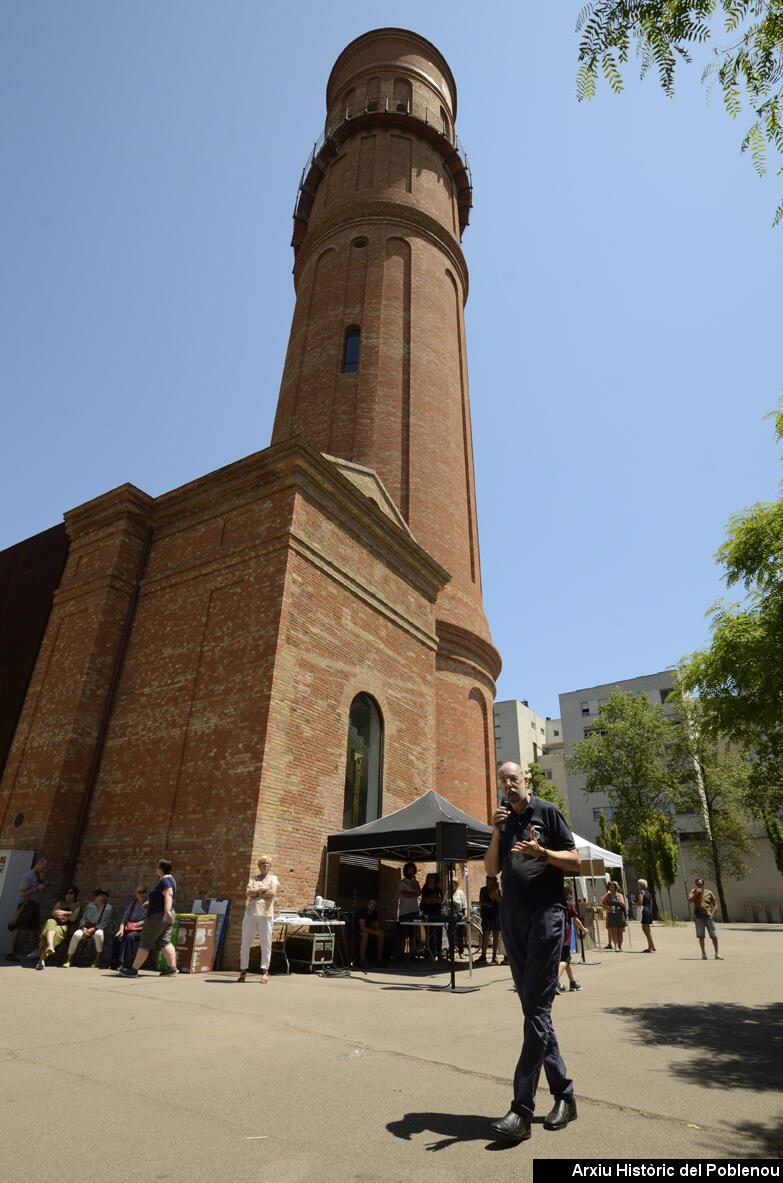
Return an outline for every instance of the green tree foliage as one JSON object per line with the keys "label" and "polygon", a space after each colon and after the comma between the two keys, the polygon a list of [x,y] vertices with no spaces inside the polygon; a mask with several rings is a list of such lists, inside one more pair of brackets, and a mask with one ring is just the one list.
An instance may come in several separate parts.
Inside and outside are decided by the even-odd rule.
{"label": "green tree foliage", "polygon": [[602,809],[599,812],[599,832],[597,840],[599,845],[605,849],[613,852],[623,857],[625,848],[618,828],[615,822],[609,827],[609,825]]}
{"label": "green tree foliage", "polygon": [[658,812],[644,821],[629,845],[629,855],[634,868],[643,869],[650,890],[659,889],[662,883],[661,864],[662,835],[668,831],[669,824],[662,810]]}
{"label": "green tree foliage", "polygon": [[530,777],[529,790],[534,796],[553,803],[568,820],[568,814],[565,797],[552,782],[547,781],[544,769],[538,763],[532,762],[527,766],[526,774]]}
{"label": "green tree foliage", "polygon": [[750,762],[741,752],[727,749],[725,741],[713,734],[704,724],[705,711],[702,703],[678,689],[670,700],[676,705],[677,719],[672,724],[672,739],[668,752],[670,766],[678,781],[678,788],[673,792],[680,812],[702,813],[705,829],[705,838],[691,844],[694,859],[715,882],[724,920],[729,919],[724,890],[724,879],[743,879],[751,873],[745,859],[756,850],[748,823],[747,804],[750,776]]}
{"label": "green tree foliage", "polygon": [[777,869],[783,876],[783,828],[777,818],[767,813],[764,817],[764,822],[767,833],[772,849]]}
{"label": "green tree foliage", "polygon": [[[653,900],[653,906],[656,907],[656,893],[665,881],[669,888],[676,878],[678,866],[677,848],[672,836],[672,820],[660,810],[645,821],[629,844],[629,856],[634,868],[643,869]],[[672,859],[674,870],[671,879],[666,878],[672,867]],[[670,909],[671,911],[671,897],[669,891]]]}
{"label": "green tree foliage", "polygon": [[570,769],[584,776],[584,791],[590,793],[606,793],[614,809],[614,820],[623,839],[633,838],[658,811],[669,805],[673,782],[665,758],[669,726],[662,706],[649,700],[645,694],[638,695],[615,688],[606,702],[600,705],[596,727],[577,745],[567,759]]}
{"label": "green tree foliage", "polygon": [[[713,54],[703,72],[703,80],[719,83],[727,113],[735,119],[746,102],[754,115],[741,143],[741,152],[748,152],[759,175],[765,173],[768,146],[783,158],[783,0],[595,0],[583,7],[576,25],[580,38],[577,89],[579,100],[593,98],[601,75],[616,94],[623,90],[623,67],[627,65],[632,45],[641,64],[641,77],[654,70],[666,95],[674,94],[677,64],[692,61],[691,51],[713,41]],[[774,225],[783,218],[783,201],[775,212]]]}
{"label": "green tree foliage", "polygon": [[679,854],[677,845],[671,833],[667,831],[661,835],[660,852],[660,864],[661,879],[666,886],[669,899],[669,913],[673,913],[671,897],[671,888],[676,881],[679,870]]}
{"label": "green tree foliage", "polygon": [[773,817],[783,811],[783,727],[778,727],[773,734],[769,735],[749,747],[753,762],[751,766],[748,798],[747,803],[752,812],[766,822],[767,817]]}
{"label": "green tree foliage", "polygon": [[[711,641],[708,648],[691,656],[679,672],[684,687],[697,693],[703,709],[702,726],[717,735],[725,735],[746,748],[755,757],[750,779],[749,804],[759,816],[779,813],[783,807],[783,601],[783,494],[777,502],[757,504],[732,518],[726,540],[716,556],[729,588],[740,584],[746,593],[744,601],[730,604],[721,601],[710,610]],[[775,416],[776,439],[783,440],[783,399]]]}

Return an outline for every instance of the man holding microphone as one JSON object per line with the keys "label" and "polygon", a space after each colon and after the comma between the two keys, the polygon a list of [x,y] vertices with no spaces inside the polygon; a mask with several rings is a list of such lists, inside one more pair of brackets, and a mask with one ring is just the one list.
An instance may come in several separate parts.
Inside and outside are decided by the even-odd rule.
{"label": "man holding microphone", "polygon": [[509,1114],[491,1125],[494,1134],[506,1140],[520,1142],[529,1138],[539,1076],[542,1067],[556,1104],[544,1120],[545,1129],[561,1129],[577,1117],[572,1081],[567,1076],[552,1024],[551,1007],[555,993],[565,921],[563,898],[564,872],[575,874],[579,868],[579,856],[570,830],[562,814],[553,804],[530,796],[527,779],[518,764],[506,763],[498,770],[498,782],[504,801],[492,816],[493,835],[484,859],[487,875],[503,874],[500,918],[505,948],[524,1015],[523,1045],[514,1076],[514,1095]]}

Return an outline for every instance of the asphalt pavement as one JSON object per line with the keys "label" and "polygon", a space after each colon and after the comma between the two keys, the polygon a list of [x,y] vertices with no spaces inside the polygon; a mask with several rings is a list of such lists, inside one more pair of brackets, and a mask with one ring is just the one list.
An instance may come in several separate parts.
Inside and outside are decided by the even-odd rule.
{"label": "asphalt pavement", "polygon": [[692,926],[653,929],[658,952],[645,955],[639,925],[633,924],[628,952],[595,951],[574,968],[582,989],[556,998],[553,1009],[560,1046],[576,1088],[578,1119],[561,1131],[544,1131],[542,1121],[552,1102],[543,1085],[531,1140],[511,1146],[494,1141],[488,1124],[509,1109],[510,1081],[521,1042],[521,1010],[506,967],[460,968],[453,994],[447,969],[403,966],[342,977],[295,974],[237,984],[235,972],[124,979],[106,970],[0,965],[3,1138],[2,1177],[11,1183],[136,1180],[142,1183],[205,1183],[218,1178],[237,1183],[271,1177],[278,1183],[392,1183],[465,1179],[532,1180],[534,1159],[766,1159],[779,1157],[783,1146],[783,926],[719,926],[722,960],[702,960]]}

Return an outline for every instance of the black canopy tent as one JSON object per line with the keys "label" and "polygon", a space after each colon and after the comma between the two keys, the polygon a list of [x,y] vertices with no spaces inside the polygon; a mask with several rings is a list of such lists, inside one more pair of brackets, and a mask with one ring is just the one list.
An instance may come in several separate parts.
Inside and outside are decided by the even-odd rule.
{"label": "black canopy tent", "polygon": [[465,824],[467,828],[468,859],[482,858],[489,844],[492,834],[492,827],[480,822],[457,808],[432,789],[414,802],[386,816],[352,829],[327,837],[327,854],[352,854],[406,863],[409,859],[434,860],[436,856],[436,823],[441,822],[455,822]]}
{"label": "black canopy tent", "polygon": [[[327,855],[349,855],[369,857],[404,863],[410,860],[434,861],[437,856],[436,826],[440,822],[460,823],[466,827],[468,860],[483,858],[492,836],[492,827],[481,822],[460,810],[433,790],[429,790],[417,800],[387,816],[327,838]],[[455,992],[454,942],[451,938],[451,991]],[[472,945],[468,940],[469,969],[472,976]],[[466,877],[468,901],[470,897],[469,884]]]}

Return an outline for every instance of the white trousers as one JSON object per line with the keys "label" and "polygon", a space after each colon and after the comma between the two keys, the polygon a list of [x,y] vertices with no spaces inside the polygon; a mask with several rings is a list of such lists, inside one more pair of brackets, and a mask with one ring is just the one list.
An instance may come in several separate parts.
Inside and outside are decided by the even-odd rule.
{"label": "white trousers", "polygon": [[256,936],[258,936],[261,951],[260,964],[262,970],[268,970],[270,964],[273,923],[273,917],[244,913],[242,927],[242,938],[240,956],[240,970],[248,970],[250,950]]}
{"label": "white trousers", "polygon": [[[68,947],[68,958],[70,958],[76,951],[80,942],[84,936],[84,932],[82,928],[78,928],[74,933]],[[100,929],[96,929],[92,936],[95,944],[96,952],[98,955],[102,953],[104,941],[104,932]]]}

